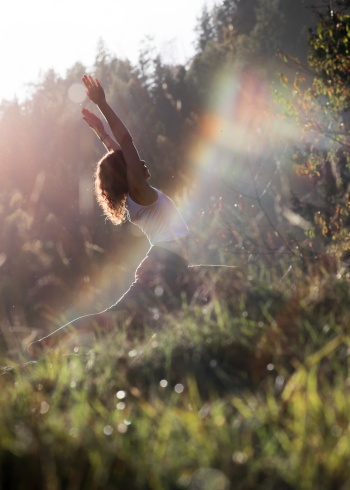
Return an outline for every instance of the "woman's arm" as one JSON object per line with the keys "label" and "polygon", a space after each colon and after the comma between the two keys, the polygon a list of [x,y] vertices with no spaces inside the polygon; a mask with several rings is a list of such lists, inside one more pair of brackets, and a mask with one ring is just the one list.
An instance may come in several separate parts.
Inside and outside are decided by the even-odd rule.
{"label": "woman's arm", "polygon": [[102,122],[96,115],[85,109],[82,109],[83,119],[97,135],[108,151],[112,150],[116,151],[121,149],[120,145],[116,141],[111,138],[105,130]]}
{"label": "woman's arm", "polygon": [[86,92],[91,101],[95,103],[105,118],[114,136],[122,149],[123,155],[127,165],[127,176],[130,196],[140,204],[148,205],[154,202],[157,196],[156,192],[147,182],[145,178],[144,167],[135,146],[131,135],[121,120],[109,105],[106,100],[104,90],[97,79],[85,74],[82,80],[86,87]]}

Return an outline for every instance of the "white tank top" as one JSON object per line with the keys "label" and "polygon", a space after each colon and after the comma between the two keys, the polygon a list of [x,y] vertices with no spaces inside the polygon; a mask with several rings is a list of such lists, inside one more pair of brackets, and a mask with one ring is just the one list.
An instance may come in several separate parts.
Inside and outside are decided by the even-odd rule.
{"label": "white tank top", "polygon": [[[127,195],[126,205],[128,213],[128,217],[131,222],[141,228],[147,237],[151,245],[158,245],[184,255],[177,250],[177,243],[183,243],[183,239],[189,236],[189,230],[187,225],[172,199],[157,189],[155,189],[158,196],[157,200],[153,204],[146,206],[140,205],[134,201]],[[176,242],[174,244],[168,242]]]}

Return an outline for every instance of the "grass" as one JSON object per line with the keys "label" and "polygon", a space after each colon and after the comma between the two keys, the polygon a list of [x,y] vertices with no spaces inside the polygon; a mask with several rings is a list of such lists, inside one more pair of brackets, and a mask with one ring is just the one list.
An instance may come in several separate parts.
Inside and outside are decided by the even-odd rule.
{"label": "grass", "polygon": [[0,488],[8,490],[109,489],[147,490],[198,489],[208,490],[289,489],[297,490],[346,489],[350,484],[350,394],[348,304],[349,278],[322,274],[284,280],[273,278],[269,282],[230,276],[230,271],[222,270],[216,278],[216,298],[211,308],[188,308],[174,315],[160,318],[131,338],[129,332],[117,331],[106,342],[96,344],[93,350],[60,357],[53,354],[37,362],[5,370],[0,378]]}

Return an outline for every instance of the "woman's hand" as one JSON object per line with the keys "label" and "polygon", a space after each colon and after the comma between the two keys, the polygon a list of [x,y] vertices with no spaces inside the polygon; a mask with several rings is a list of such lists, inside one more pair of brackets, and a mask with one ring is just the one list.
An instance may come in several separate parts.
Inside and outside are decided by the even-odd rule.
{"label": "woman's hand", "polygon": [[87,75],[85,74],[82,78],[82,80],[86,88],[86,93],[88,97],[89,97],[91,101],[98,105],[101,103],[105,102],[105,93],[103,88],[97,78],[93,78],[91,75]]}
{"label": "woman's hand", "polygon": [[91,112],[84,108],[82,111],[83,118],[90,127],[96,134],[100,139],[104,145],[109,151],[112,150],[116,151],[121,149],[119,144],[111,138],[105,130],[104,126],[100,118]]}
{"label": "woman's hand", "polygon": [[83,120],[87,122],[87,123],[96,133],[100,138],[104,135],[106,134],[106,132],[103,124],[100,118],[91,112],[84,108],[85,109],[82,109]]}

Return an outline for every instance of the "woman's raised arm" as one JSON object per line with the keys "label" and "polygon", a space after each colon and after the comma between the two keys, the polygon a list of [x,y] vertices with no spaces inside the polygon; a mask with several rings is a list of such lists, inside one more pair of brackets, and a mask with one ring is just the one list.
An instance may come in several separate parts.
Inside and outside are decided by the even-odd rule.
{"label": "woman's raised arm", "polygon": [[94,114],[84,108],[82,111],[83,119],[95,133],[99,138],[108,151],[112,150],[116,151],[121,149],[120,145],[112,138],[110,136],[105,130],[104,126],[101,120]]}
{"label": "woman's raised arm", "polygon": [[82,80],[86,87],[86,92],[91,101],[95,103],[105,118],[111,130],[113,135],[121,147],[127,166],[127,176],[130,196],[141,204],[149,204],[154,201],[156,197],[156,193],[152,187],[150,187],[145,178],[144,165],[140,158],[130,133],[121,120],[107,102],[104,90],[97,78],[88,75],[84,75]]}

